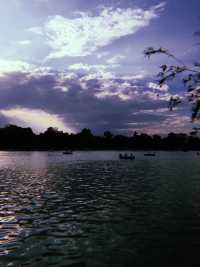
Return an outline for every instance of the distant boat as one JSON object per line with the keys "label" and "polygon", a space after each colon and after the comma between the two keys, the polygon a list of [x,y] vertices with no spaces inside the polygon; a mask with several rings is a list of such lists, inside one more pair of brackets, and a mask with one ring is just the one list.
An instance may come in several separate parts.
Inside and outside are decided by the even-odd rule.
{"label": "distant boat", "polygon": [[154,153],[145,153],[144,156],[156,156],[156,154]]}
{"label": "distant boat", "polygon": [[130,155],[124,154],[124,155],[120,153],[119,155],[119,159],[124,160],[134,160],[135,158],[135,156],[131,153]]}
{"label": "distant boat", "polygon": [[68,155],[69,155],[73,154],[73,151],[69,150],[65,151],[64,150],[63,154]]}

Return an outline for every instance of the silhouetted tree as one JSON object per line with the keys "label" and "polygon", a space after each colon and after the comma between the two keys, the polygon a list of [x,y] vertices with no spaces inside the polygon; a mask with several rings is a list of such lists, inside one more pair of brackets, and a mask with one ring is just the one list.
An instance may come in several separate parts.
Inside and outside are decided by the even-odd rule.
{"label": "silhouetted tree", "polygon": [[109,131],[105,131],[104,134],[105,139],[110,140],[113,138],[113,134]]}
{"label": "silhouetted tree", "polygon": [[24,128],[13,125],[9,125],[3,128],[0,128],[0,149],[6,150],[10,149],[19,150],[63,150],[67,148],[78,150],[78,149],[83,150],[87,149],[92,150],[100,149],[107,150],[113,149],[114,150],[163,150],[187,150],[189,149],[200,150],[200,139],[193,133],[188,136],[186,134],[178,133],[180,134],[171,133],[166,137],[162,137],[158,135],[151,136],[147,134],[140,134],[135,132],[131,137],[120,135],[115,135],[108,131],[105,132],[103,136],[94,136],[90,129],[85,128],[80,133],[74,134],[69,134],[58,130],[57,128],[49,127],[45,132],[38,135],[34,134],[31,128]]}
{"label": "silhouetted tree", "polygon": [[44,133],[44,135],[49,136],[57,136],[63,133],[63,132],[58,130],[58,128],[54,127],[51,127],[47,128],[47,129]]}
{"label": "silhouetted tree", "polygon": [[30,147],[34,145],[34,141],[35,135],[32,130],[31,128],[24,128],[13,125],[7,125],[5,128],[1,128],[0,131],[0,145],[3,149],[5,147],[9,148],[16,147],[20,149],[24,147],[24,148],[28,149]]}
{"label": "silhouetted tree", "polygon": [[90,129],[86,128],[84,128],[80,133],[79,135],[83,137],[89,138],[93,137],[93,135]]}
{"label": "silhouetted tree", "polygon": [[[183,83],[187,90],[187,93],[184,99],[178,96],[172,96],[169,100],[169,108],[171,111],[178,105],[183,101],[186,100],[192,103],[192,113],[191,118],[192,122],[196,120],[200,119],[200,62],[196,62],[192,67],[188,66],[181,60],[171,53],[166,49],[162,48],[158,48],[148,47],[144,52],[145,56],[150,57],[153,55],[160,54],[166,55],[167,57],[172,58],[176,63],[171,65],[164,64],[160,67],[161,71],[157,75],[158,79],[158,83],[161,87],[165,84],[175,79],[179,76],[182,80]],[[200,35],[199,31],[194,34]]]}

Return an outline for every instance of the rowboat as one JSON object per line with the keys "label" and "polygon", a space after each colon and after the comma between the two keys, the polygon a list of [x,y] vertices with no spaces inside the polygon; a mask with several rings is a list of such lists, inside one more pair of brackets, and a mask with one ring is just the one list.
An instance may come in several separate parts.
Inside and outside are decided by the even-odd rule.
{"label": "rowboat", "polygon": [[156,154],[154,153],[145,153],[144,156],[156,156]]}
{"label": "rowboat", "polygon": [[119,155],[119,159],[122,160],[134,160],[135,158],[135,156],[131,153],[130,155],[124,154],[124,155],[120,153]]}
{"label": "rowboat", "polygon": [[65,151],[64,150],[63,154],[68,155],[69,155],[73,154],[73,151],[69,150]]}

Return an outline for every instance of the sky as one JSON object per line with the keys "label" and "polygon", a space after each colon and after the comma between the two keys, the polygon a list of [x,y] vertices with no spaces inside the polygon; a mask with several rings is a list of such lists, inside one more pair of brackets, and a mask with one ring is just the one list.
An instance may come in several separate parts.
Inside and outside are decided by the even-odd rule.
{"label": "sky", "polygon": [[135,131],[153,134],[157,133],[180,132],[191,131],[190,107],[184,103],[174,112],[168,111],[167,106],[170,95],[177,95],[184,96],[186,90],[179,81],[159,88],[156,82],[156,75],[159,71],[159,66],[166,62],[170,64],[175,63],[162,56],[155,57],[149,60],[143,54],[144,49],[150,46],[159,47],[165,47],[186,63],[191,65],[198,57],[198,40],[193,33],[200,28],[200,0],[194,0],[106,0],[30,0],[0,0],[0,127],[9,124],[14,124],[24,127],[32,127],[35,132],[40,132],[51,126],[70,133],[77,132],[84,128],[90,128],[95,134],[102,134],[106,129],[118,134],[131,134]]}

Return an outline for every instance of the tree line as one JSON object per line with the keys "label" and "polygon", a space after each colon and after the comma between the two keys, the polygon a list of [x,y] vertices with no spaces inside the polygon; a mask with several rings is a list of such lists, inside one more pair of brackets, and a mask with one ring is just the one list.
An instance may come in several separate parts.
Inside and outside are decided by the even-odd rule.
{"label": "tree line", "polygon": [[90,129],[84,129],[79,133],[75,134],[71,134],[61,131],[56,128],[50,127],[44,132],[39,134],[34,133],[31,128],[24,128],[13,125],[10,125],[0,128],[0,150],[64,150],[68,149],[77,150],[200,150],[200,139],[197,132],[192,132],[188,135],[183,133],[170,133],[165,136],[153,135],[151,136],[147,134],[134,132],[131,136],[117,135],[112,134],[110,131],[107,131],[101,136],[94,135]]}

